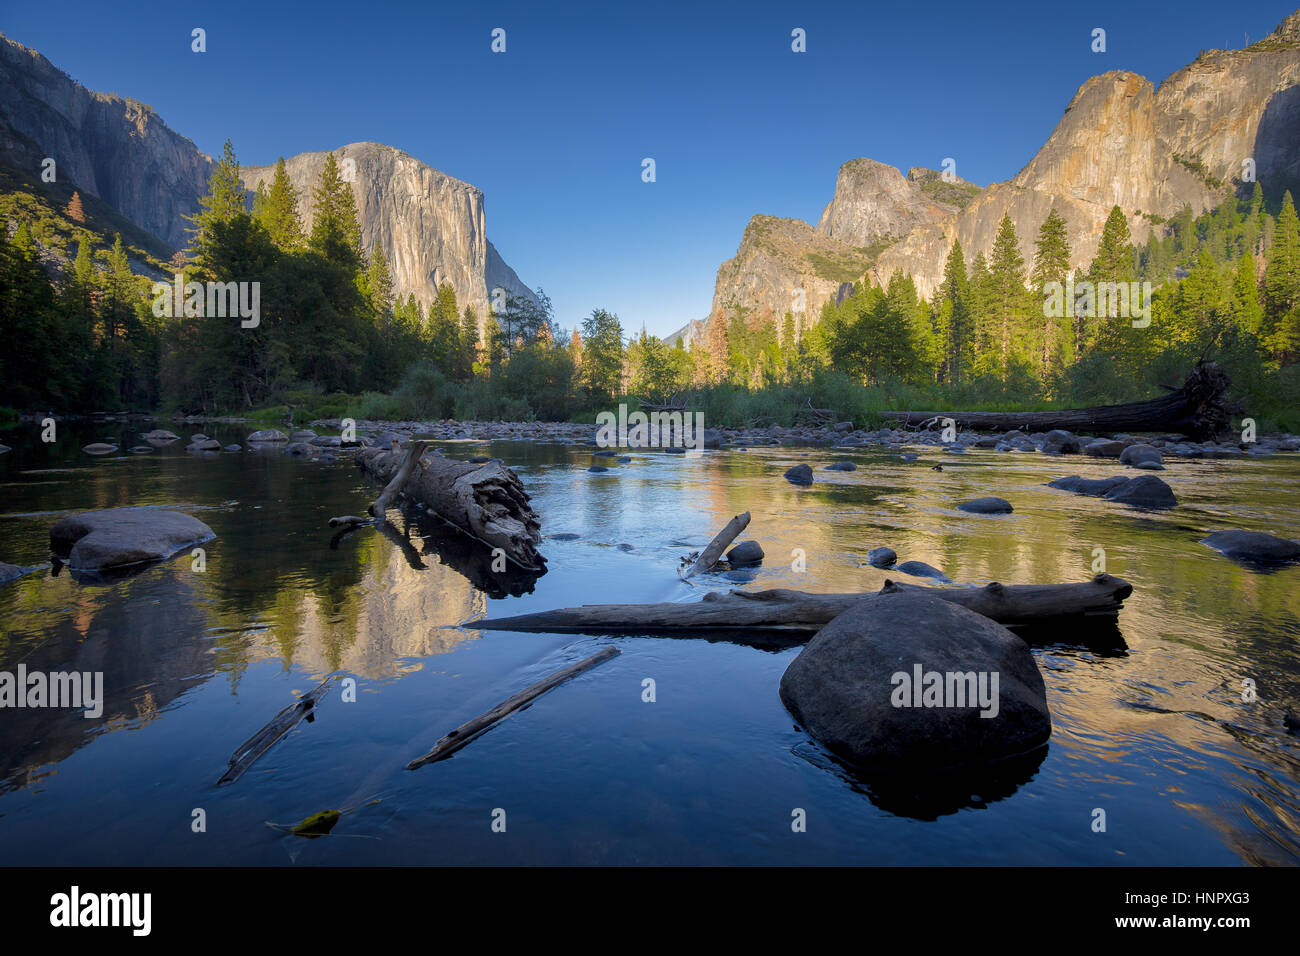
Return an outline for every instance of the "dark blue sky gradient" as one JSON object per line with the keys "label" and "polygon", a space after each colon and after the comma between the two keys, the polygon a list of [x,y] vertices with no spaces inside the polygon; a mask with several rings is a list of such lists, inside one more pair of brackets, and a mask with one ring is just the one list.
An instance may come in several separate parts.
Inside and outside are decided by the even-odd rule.
{"label": "dark blue sky gradient", "polygon": [[[147,101],[174,128],[214,155],[228,136],[246,165],[363,140],[386,142],[485,190],[489,237],[526,283],[551,293],[559,322],[569,328],[597,306],[620,313],[625,329],[663,334],[709,310],[716,267],[735,252],[745,224],[755,212],[816,220],[832,193],[838,165],[863,155],[907,169],[955,157],[958,175],[981,184],[1013,177],[1048,136],[1081,82],[1111,68],[1136,71],[1158,83],[1205,48],[1239,47],[1270,32],[1294,8],[1278,2],[967,3],[437,3],[95,3],[7,4],[0,31],[42,52],[81,84]],[[789,35],[795,26],[807,30],[808,53],[792,54]],[[208,53],[190,53],[190,29],[207,29]],[[1107,29],[1108,53],[1090,52],[1092,28]],[[507,29],[507,53],[490,53],[490,31]],[[641,182],[642,158],[656,159],[658,182]]]}

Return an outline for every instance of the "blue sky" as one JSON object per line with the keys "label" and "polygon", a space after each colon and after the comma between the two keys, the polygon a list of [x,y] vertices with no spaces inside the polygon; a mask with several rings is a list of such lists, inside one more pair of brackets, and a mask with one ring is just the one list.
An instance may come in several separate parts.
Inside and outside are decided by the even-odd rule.
{"label": "blue sky", "polygon": [[[485,190],[488,236],[525,282],[551,294],[559,323],[569,328],[597,306],[619,313],[626,329],[662,334],[708,312],[717,266],[735,253],[745,224],[756,212],[815,221],[831,195],[838,166],[863,155],[903,168],[956,158],[958,175],[982,185],[1014,176],[1049,135],[1079,84],[1111,68],[1136,71],[1158,82],[1208,48],[1237,47],[1266,35],[1293,9],[1284,2],[1074,3],[767,3],[402,3],[72,3],[7,5],[0,26],[7,35],[39,50],[83,85],[147,101],[175,129],[215,156],[228,136],[245,165],[364,140],[388,143]],[[208,53],[191,53],[190,30],[206,29]],[[1090,51],[1092,28],[1107,29],[1107,53]],[[491,30],[506,29],[506,53],[491,53]],[[806,30],[807,53],[791,52],[791,30]],[[657,182],[641,181],[644,157],[656,160]]]}

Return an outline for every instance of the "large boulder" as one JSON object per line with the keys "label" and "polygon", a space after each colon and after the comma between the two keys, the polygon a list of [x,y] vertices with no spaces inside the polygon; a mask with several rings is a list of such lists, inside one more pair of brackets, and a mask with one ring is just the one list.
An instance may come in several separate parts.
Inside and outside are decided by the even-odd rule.
{"label": "large boulder", "polygon": [[1087,444],[1084,448],[1084,454],[1095,457],[1118,458],[1128,446],[1124,441],[1108,439],[1098,439]]}
{"label": "large boulder", "polygon": [[50,529],[50,547],[56,554],[65,555],[67,564],[75,571],[106,571],[168,558],[184,550],[214,538],[212,529],[199,520],[181,512],[151,507],[131,507],[88,512],[65,517]]}
{"label": "large boulder", "polygon": [[1153,508],[1171,508],[1177,505],[1177,500],[1170,486],[1161,479],[1153,475],[1144,475],[1129,480],[1103,495],[1104,499],[1138,507]]}
{"label": "large boulder", "polygon": [[1265,533],[1233,529],[1215,532],[1200,541],[1228,557],[1238,560],[1265,563],[1277,563],[1300,560],[1300,542],[1278,537]]}
{"label": "large boulder", "polygon": [[866,596],[820,630],[786,670],[780,684],[780,699],[802,727],[826,748],[854,764],[865,767],[935,769],[980,763],[1031,751],[1050,739],[1051,727],[1044,682],[1027,644],[1000,624],[954,603],[916,593],[886,593]]}

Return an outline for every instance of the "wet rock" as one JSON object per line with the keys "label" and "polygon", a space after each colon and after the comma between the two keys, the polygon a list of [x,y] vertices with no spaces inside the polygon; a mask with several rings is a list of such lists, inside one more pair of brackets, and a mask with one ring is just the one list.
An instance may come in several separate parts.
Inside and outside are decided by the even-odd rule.
{"label": "wet rock", "polygon": [[896,593],[866,596],[820,630],[787,669],[780,683],[780,699],[801,726],[827,749],[852,763],[865,766],[942,768],[989,761],[1030,751],[1047,741],[1052,730],[1043,680],[1028,645],[1000,624],[955,604],[925,595]]}
{"label": "wet rock", "polygon": [[285,450],[288,455],[296,457],[312,457],[316,454],[317,448],[306,442],[298,441],[288,445]]}
{"label": "wet rock", "polygon": [[634,546],[628,543],[621,543],[616,546],[621,551],[626,552],[630,552],[635,550]]}
{"label": "wet rock", "polygon": [[186,451],[191,453],[200,452],[217,451],[221,449],[221,445],[217,440],[206,438],[198,441],[193,442],[186,447]]}
{"label": "wet rock", "polygon": [[956,506],[958,510],[980,514],[1004,514],[1013,512],[1013,507],[1009,502],[1002,498],[994,496],[987,496],[960,503]]}
{"label": "wet rock", "polygon": [[238,452],[242,450],[242,446],[233,443],[223,447],[226,452]]}
{"label": "wet rock", "polygon": [[1084,447],[1084,454],[1094,457],[1113,458],[1118,458],[1128,446],[1125,442],[1115,440],[1099,439],[1091,442]]}
{"label": "wet rock", "polygon": [[1116,476],[1105,479],[1086,479],[1076,475],[1057,479],[1047,483],[1048,486],[1084,495],[1102,497],[1116,488],[1127,483],[1132,479],[1122,476]]}
{"label": "wet rock", "polygon": [[953,583],[949,577],[938,569],[924,562],[911,560],[898,564],[893,570],[914,576],[927,578],[939,581],[943,583]]}
{"label": "wet rock", "polygon": [[784,474],[785,479],[793,484],[802,485],[811,485],[813,482],[813,473],[811,467],[806,464],[798,464],[787,470]]}
{"label": "wet rock", "polygon": [[593,465],[586,470],[591,473],[604,473],[610,471],[606,466]]}
{"label": "wet rock", "polygon": [[17,566],[0,561],[0,584],[4,584],[17,579],[36,568]]}
{"label": "wet rock", "polygon": [[265,429],[256,431],[248,436],[246,440],[251,443],[286,443],[290,440],[284,433],[276,429]]}
{"label": "wet rock", "polygon": [[580,535],[573,533],[558,533],[549,536],[549,540],[564,541],[578,540]]}
{"label": "wet rock", "polygon": [[888,568],[895,564],[897,557],[896,552],[892,549],[884,546],[871,549],[868,553],[867,558],[868,563],[873,566],[879,568]]}
{"label": "wet rock", "polygon": [[630,463],[633,459],[629,456],[620,456],[613,459],[617,462],[622,463]]}
{"label": "wet rock", "polygon": [[82,448],[83,452],[93,455],[103,455],[118,451],[117,446],[101,442],[97,442],[86,445]]}
{"label": "wet rock", "polygon": [[1232,559],[1262,563],[1279,563],[1300,560],[1300,542],[1275,536],[1265,533],[1233,529],[1212,533],[1200,541]]}
{"label": "wet rock", "polygon": [[1121,464],[1137,467],[1152,463],[1160,466],[1163,460],[1160,451],[1151,445],[1147,444],[1134,444],[1128,446],[1120,453],[1119,460]]}
{"label": "wet rock", "polygon": [[150,442],[170,442],[179,440],[180,437],[172,432],[164,429],[155,429],[148,432],[140,433],[140,437]]}
{"label": "wet rock", "polygon": [[765,554],[761,546],[757,541],[748,540],[742,542],[729,550],[726,555],[727,561],[731,567],[739,567],[760,564],[764,558]]}
{"label": "wet rock", "polygon": [[132,454],[150,454],[154,450],[153,446],[147,445],[136,445],[138,446],[133,446],[129,449]]}
{"label": "wet rock", "polygon": [[1106,493],[1104,499],[1138,507],[1155,508],[1170,508],[1177,505],[1177,500],[1170,486],[1160,478],[1152,475],[1144,475],[1132,479]]}
{"label": "wet rock", "polygon": [[1055,429],[1045,434],[1040,450],[1044,454],[1052,455],[1069,454],[1078,454],[1080,450],[1080,440],[1066,430]]}
{"label": "wet rock", "polygon": [[332,447],[336,448],[341,446],[342,441],[340,436],[320,436],[311,439],[309,443],[318,447]]}
{"label": "wet rock", "polygon": [[50,529],[50,547],[56,554],[67,555],[67,562],[73,570],[97,571],[113,569],[168,558],[181,551],[212,539],[216,536],[206,524],[182,512],[152,507],[139,507],[94,511],[65,517]]}
{"label": "wet rock", "polygon": [[202,442],[207,441],[209,437],[202,433],[196,433],[191,436],[190,443],[195,444]]}
{"label": "wet rock", "polygon": [[857,470],[857,466],[854,462],[846,460],[840,460],[825,466],[825,470],[841,471],[846,472],[852,472]]}
{"label": "wet rock", "polygon": [[317,437],[314,431],[307,429],[301,429],[293,431],[290,437],[295,441],[308,442]]}
{"label": "wet rock", "polygon": [[603,450],[599,450],[592,453],[593,457],[614,457],[616,453],[614,450],[608,449]]}

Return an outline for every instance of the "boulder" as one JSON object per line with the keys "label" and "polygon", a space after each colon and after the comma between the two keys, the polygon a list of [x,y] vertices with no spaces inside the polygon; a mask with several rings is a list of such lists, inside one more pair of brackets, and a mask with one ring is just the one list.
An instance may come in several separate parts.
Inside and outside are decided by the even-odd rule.
{"label": "boulder", "polygon": [[202,433],[196,433],[191,436],[191,444],[195,444],[207,441],[209,437]]}
{"label": "boulder", "polygon": [[1129,480],[1103,495],[1104,499],[1138,507],[1155,508],[1169,508],[1177,505],[1177,500],[1169,485],[1161,479],[1153,475],[1143,475]]}
{"label": "boulder", "polygon": [[1138,467],[1145,463],[1162,464],[1162,456],[1159,450],[1148,444],[1135,444],[1127,446],[1121,453],[1118,460],[1122,464]]}
{"label": "boulder", "polygon": [[1104,479],[1086,479],[1077,475],[1067,476],[1047,483],[1048,486],[1084,495],[1102,497],[1117,487],[1128,483],[1131,479],[1124,476],[1116,476]]}
{"label": "boulder", "polygon": [[266,429],[256,431],[248,436],[246,440],[251,443],[286,443],[290,440],[284,433],[276,429]]}
{"label": "boulder", "polygon": [[1013,512],[1013,507],[1009,502],[1002,498],[994,496],[989,496],[970,500],[956,505],[957,509],[965,512],[981,514],[1004,514]]}
{"label": "boulder", "polygon": [[16,579],[34,569],[31,568],[12,565],[4,562],[0,562],[0,584],[4,584]]}
{"label": "boulder", "polygon": [[910,560],[897,565],[893,570],[914,576],[929,578],[944,583],[953,583],[951,579],[940,570],[920,561]]}
{"label": "boulder", "polygon": [[801,485],[811,485],[813,482],[813,473],[811,467],[806,464],[799,464],[790,468],[784,473],[784,477],[791,483]]}
{"label": "boulder", "polygon": [[182,512],[152,507],[129,507],[88,512],[65,517],[50,529],[51,550],[64,556],[72,570],[103,571],[169,558],[179,552],[214,538],[215,534],[206,524]]}
{"label": "boulder", "polygon": [[316,447],[306,442],[300,441],[289,443],[285,450],[287,454],[296,457],[313,457],[317,451]]}
{"label": "boulder", "polygon": [[840,460],[825,466],[825,470],[829,470],[849,472],[856,471],[857,467],[854,462],[846,460]]}
{"label": "boulder", "polygon": [[895,564],[897,557],[896,552],[892,549],[884,546],[871,549],[868,553],[867,558],[868,563],[874,567],[881,568],[888,568]]}
{"label": "boulder", "polygon": [[729,550],[726,555],[727,561],[731,567],[739,567],[760,564],[765,556],[763,549],[757,541],[748,540],[742,542]]}
{"label": "boulder", "polygon": [[148,432],[140,434],[140,437],[150,442],[170,442],[178,440],[180,437],[172,432],[164,429],[155,429]]}
{"label": "boulder", "polygon": [[93,455],[102,455],[111,453],[118,450],[117,446],[101,442],[97,442],[86,445],[82,448],[83,452]]}
{"label": "boulder", "polygon": [[1068,431],[1057,429],[1048,432],[1044,437],[1040,450],[1044,454],[1054,455],[1065,454],[1079,454],[1081,442]]}
{"label": "boulder", "polygon": [[1127,446],[1125,442],[1114,440],[1100,439],[1091,442],[1084,447],[1084,454],[1095,457],[1114,458],[1119,458]]}
{"label": "boulder", "polygon": [[982,763],[1031,751],[1048,741],[1052,730],[1044,683],[1028,645],[1000,624],[956,604],[920,594],[890,593],[866,596],[820,630],[787,668],[780,683],[781,700],[800,725],[827,749],[856,765],[882,768],[937,769]]}
{"label": "boulder", "polygon": [[593,465],[588,468],[587,471],[593,473],[602,473],[610,471],[606,466]]}
{"label": "boulder", "polygon": [[1265,533],[1233,529],[1212,533],[1200,541],[1232,559],[1262,563],[1277,563],[1300,560],[1300,542],[1275,536]]}
{"label": "boulder", "polygon": [[242,446],[235,444],[230,444],[223,447],[226,452],[238,452],[242,450]]}
{"label": "boulder", "polygon": [[221,448],[220,442],[214,439],[204,438],[193,442],[186,447],[186,451],[193,452],[198,452],[219,451]]}

